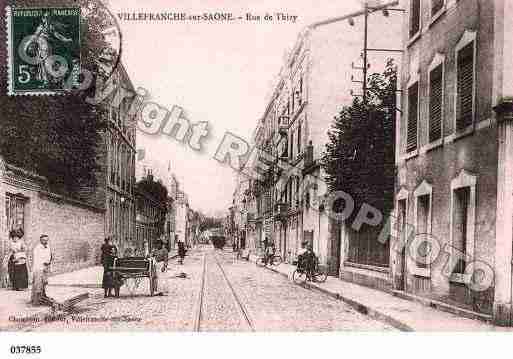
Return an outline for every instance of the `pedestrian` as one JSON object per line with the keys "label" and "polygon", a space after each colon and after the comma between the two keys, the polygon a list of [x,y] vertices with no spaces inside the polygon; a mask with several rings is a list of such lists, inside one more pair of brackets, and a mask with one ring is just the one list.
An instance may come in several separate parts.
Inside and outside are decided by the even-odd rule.
{"label": "pedestrian", "polygon": [[155,280],[155,288],[156,295],[162,296],[168,293],[168,289],[167,284],[163,278],[163,273],[167,271],[168,265],[169,255],[167,249],[166,249],[162,240],[157,240],[155,244],[155,249],[152,255],[155,261],[156,270],[155,271],[156,275]]}
{"label": "pedestrian", "polygon": [[26,290],[28,286],[27,252],[27,247],[23,238],[25,234],[21,228],[19,229],[10,231],[10,241],[8,250],[9,264],[9,271],[10,281],[12,289],[17,291]]}
{"label": "pedestrian", "polygon": [[299,271],[305,270],[305,257],[307,252],[307,248],[308,242],[304,241],[301,243],[301,247],[298,251],[297,256],[297,267]]}
{"label": "pedestrian", "polygon": [[26,290],[28,287],[28,280],[27,257],[27,246],[24,240],[24,231],[20,228],[12,235],[12,239],[10,251],[12,252],[13,264],[13,290]]}
{"label": "pedestrian", "polygon": [[36,306],[38,305],[45,304],[48,298],[46,294],[46,286],[48,282],[48,276],[50,272],[50,266],[53,258],[51,249],[49,245],[49,236],[43,233],[40,237],[40,243],[36,245],[33,251],[33,264],[32,266],[33,276],[31,298],[31,303]]}
{"label": "pedestrian", "polygon": [[106,237],[104,243],[101,248],[102,254],[101,260],[104,270],[102,282],[102,287],[104,290],[104,297],[106,298],[112,296],[112,289],[114,289],[118,297],[119,295],[119,280],[112,269],[114,262],[118,255],[118,251],[116,246],[112,244],[112,240],[111,237]]}
{"label": "pedestrian", "polygon": [[[3,275],[2,279],[4,282],[5,286],[14,290],[14,286],[13,282],[14,278],[14,256],[12,252],[8,250],[2,262],[2,271]],[[9,246],[16,231],[12,230],[9,233]],[[7,273],[7,275],[4,274]]]}
{"label": "pedestrian", "polygon": [[178,241],[178,248],[179,264],[183,264],[184,259],[186,251],[185,249],[185,245],[184,245],[183,241]]}

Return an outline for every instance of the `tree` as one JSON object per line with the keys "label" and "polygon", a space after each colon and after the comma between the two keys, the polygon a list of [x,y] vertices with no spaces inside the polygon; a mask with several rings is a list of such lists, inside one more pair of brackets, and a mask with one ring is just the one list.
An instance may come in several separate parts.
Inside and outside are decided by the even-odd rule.
{"label": "tree", "polygon": [[[330,191],[341,190],[351,195],[355,201],[356,209],[364,203],[372,205],[384,213],[388,213],[393,205],[395,166],[395,125],[396,103],[397,67],[392,60],[388,60],[384,72],[380,74],[374,74],[369,77],[367,103],[366,105],[361,98],[355,98],[350,106],[345,106],[337,116],[328,134],[329,138],[322,160],[322,165],[327,175],[325,179]],[[336,202],[335,206],[343,205]],[[333,209],[338,212],[338,208]]]}
{"label": "tree", "polygon": [[[101,140],[101,133],[106,129],[105,109],[88,104],[84,99],[95,92],[94,86],[82,92],[57,96],[8,96],[6,82],[2,82],[0,89],[0,105],[3,115],[0,124],[0,152],[8,162],[44,176],[48,179],[51,190],[74,196],[82,186],[94,186],[96,182],[95,173],[98,169],[97,158],[97,147]],[[49,0],[45,1],[22,0],[15,2],[18,7],[67,6],[80,6],[82,10],[81,37],[81,66],[96,74],[97,60],[110,46],[101,30],[108,26],[112,21],[100,3],[95,0]],[[0,36],[0,57],[5,61],[6,47],[5,34]],[[0,78],[7,79],[6,68],[3,64],[0,68]]]}
{"label": "tree", "polygon": [[167,208],[167,203],[168,193],[167,189],[160,180],[154,181],[152,176],[147,176],[141,180],[136,183],[136,191],[149,195],[153,199],[159,203],[159,204],[165,208]]}

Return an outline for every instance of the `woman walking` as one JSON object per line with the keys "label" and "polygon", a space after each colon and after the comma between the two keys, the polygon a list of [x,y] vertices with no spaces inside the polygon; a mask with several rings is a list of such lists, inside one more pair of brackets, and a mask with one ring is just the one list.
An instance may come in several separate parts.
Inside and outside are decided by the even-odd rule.
{"label": "woman walking", "polygon": [[9,255],[11,263],[10,266],[11,267],[10,272],[12,288],[17,291],[26,290],[28,286],[27,252],[27,248],[24,239],[23,241],[24,233],[22,229],[18,229],[10,231],[10,237],[11,239],[9,247]]}
{"label": "woman walking", "polygon": [[116,289],[117,296],[119,296],[119,287],[116,279],[115,274],[112,270],[115,258],[117,257],[117,246],[113,245],[110,237],[107,237],[104,244],[102,245],[101,250],[102,251],[101,260],[104,270],[102,282],[102,287],[104,290],[104,297],[106,298],[112,296],[112,288]]}
{"label": "woman walking", "polygon": [[178,241],[178,250],[179,260],[179,264],[183,264],[184,259],[186,251],[185,246],[185,245],[182,241]]}

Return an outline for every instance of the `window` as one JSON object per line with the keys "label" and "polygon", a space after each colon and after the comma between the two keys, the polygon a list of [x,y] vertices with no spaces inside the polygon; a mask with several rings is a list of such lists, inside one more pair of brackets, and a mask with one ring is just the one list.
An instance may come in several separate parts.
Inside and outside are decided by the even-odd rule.
{"label": "window", "polygon": [[473,41],[457,51],[457,106],[456,130],[461,130],[473,124],[474,114],[474,46],[475,42]]}
{"label": "window", "polygon": [[292,132],[291,131],[290,148],[290,158],[293,159],[294,157],[294,133]]}
{"label": "window", "polygon": [[296,206],[299,207],[300,190],[300,183],[299,178],[296,178],[296,183],[295,194],[296,192],[295,198],[296,202]]}
{"label": "window", "polygon": [[410,38],[414,37],[420,31],[421,17],[421,0],[410,0]]}
{"label": "window", "polygon": [[[424,195],[417,198],[417,234],[426,234],[430,231],[430,227],[429,223],[430,219],[430,211],[431,207],[430,200],[430,195]],[[428,268],[427,264],[418,262],[417,266],[421,268]],[[427,250],[427,248],[420,248],[418,249],[421,253],[423,250]]]}
{"label": "window", "polygon": [[435,16],[436,15],[443,9],[445,4],[445,0],[431,0],[431,16]]}
{"label": "window", "polygon": [[417,140],[418,118],[419,90],[418,82],[411,86],[408,90],[408,116],[407,133],[407,137],[406,152],[409,153],[415,151],[417,148]]}
{"label": "window", "polygon": [[[414,193],[415,202],[414,203],[414,221],[415,231],[419,239],[422,239],[424,235],[432,234],[432,186],[427,181],[423,181]],[[426,241],[422,240],[419,247],[414,249],[416,252],[412,253],[414,264],[412,267],[415,275],[426,277],[430,277],[430,269],[428,257],[431,249]]]}
{"label": "window", "polygon": [[296,108],[295,95],[296,92],[295,89],[293,89],[291,94],[292,106],[292,113],[294,113]]}
{"label": "window", "polygon": [[453,272],[450,278],[452,282],[465,283],[465,279],[462,275],[465,271],[468,259],[474,256],[475,215],[476,193],[477,177],[463,169],[458,176],[451,181],[451,215],[450,222],[451,252],[451,266]]}
{"label": "window", "polygon": [[469,209],[470,187],[465,187],[454,190],[454,194],[453,235],[453,246],[463,255],[457,259],[454,273],[461,274],[465,273],[466,264],[465,257],[467,254],[467,242],[469,215]]}
{"label": "window", "polygon": [[25,226],[24,228],[25,218],[25,208],[26,198],[7,193],[6,196],[6,210],[7,230],[9,231],[15,229],[22,229],[25,233]]}
{"label": "window", "polygon": [[300,106],[302,105],[303,93],[303,78],[301,77],[299,81],[299,94],[298,105]]}
{"label": "window", "polygon": [[441,139],[442,135],[443,100],[443,66],[441,63],[431,71],[429,75],[430,96],[429,97],[429,141],[430,143]]}
{"label": "window", "polygon": [[292,180],[290,180],[288,185],[289,189],[288,199],[289,207],[292,205],[292,200],[293,194],[292,192],[293,188],[292,184]]}
{"label": "window", "polygon": [[301,129],[302,125],[300,122],[298,126],[298,130],[297,147],[297,151],[299,155],[301,152],[301,139],[302,141],[301,134]]}

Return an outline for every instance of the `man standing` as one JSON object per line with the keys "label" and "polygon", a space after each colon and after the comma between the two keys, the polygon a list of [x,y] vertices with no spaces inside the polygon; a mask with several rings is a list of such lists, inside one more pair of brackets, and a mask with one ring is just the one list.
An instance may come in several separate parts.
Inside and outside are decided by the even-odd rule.
{"label": "man standing", "polygon": [[155,244],[155,249],[153,253],[153,258],[155,259],[156,271],[155,286],[156,294],[161,296],[166,295],[168,291],[167,284],[163,276],[164,272],[166,272],[168,265],[168,251],[164,246],[162,241],[158,240]]}
{"label": "man standing", "polygon": [[44,234],[40,236],[40,243],[34,248],[33,255],[33,278],[31,298],[31,303],[34,305],[39,305],[43,304],[46,297],[45,289],[48,282],[48,278],[52,256],[51,250],[49,244],[49,237]]}

